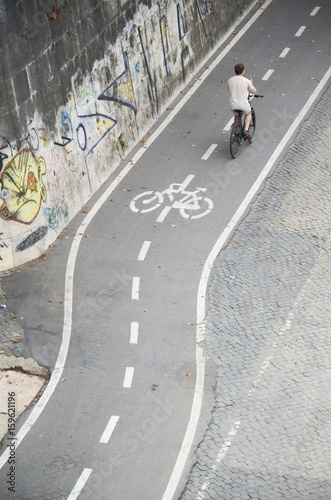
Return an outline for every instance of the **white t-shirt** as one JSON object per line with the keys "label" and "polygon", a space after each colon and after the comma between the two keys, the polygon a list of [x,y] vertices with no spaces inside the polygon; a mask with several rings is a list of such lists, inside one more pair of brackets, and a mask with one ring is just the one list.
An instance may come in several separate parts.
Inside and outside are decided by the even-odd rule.
{"label": "white t-shirt", "polygon": [[250,106],[248,103],[248,96],[250,92],[254,87],[251,81],[247,78],[241,75],[233,75],[228,81],[228,87],[230,94],[230,106],[232,110],[236,109],[245,110]]}

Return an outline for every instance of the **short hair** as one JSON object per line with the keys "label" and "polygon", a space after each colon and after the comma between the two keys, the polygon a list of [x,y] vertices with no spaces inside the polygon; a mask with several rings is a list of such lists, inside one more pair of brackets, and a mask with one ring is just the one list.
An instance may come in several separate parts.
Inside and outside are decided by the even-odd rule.
{"label": "short hair", "polygon": [[241,75],[243,72],[245,68],[244,64],[242,63],[238,63],[240,64],[236,64],[234,70],[235,68],[235,74],[237,75]]}

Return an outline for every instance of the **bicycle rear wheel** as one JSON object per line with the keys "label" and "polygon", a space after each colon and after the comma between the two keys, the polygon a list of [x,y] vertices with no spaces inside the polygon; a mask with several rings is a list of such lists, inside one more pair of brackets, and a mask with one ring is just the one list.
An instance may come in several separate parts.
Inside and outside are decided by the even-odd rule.
{"label": "bicycle rear wheel", "polygon": [[240,123],[236,122],[235,121],[232,125],[231,129],[230,138],[230,152],[232,157],[235,158],[239,155],[241,146],[241,128]]}
{"label": "bicycle rear wheel", "polygon": [[254,140],[255,131],[256,125],[256,117],[254,109],[252,107],[251,112],[251,121],[249,127],[249,132],[250,136],[249,141],[251,144]]}

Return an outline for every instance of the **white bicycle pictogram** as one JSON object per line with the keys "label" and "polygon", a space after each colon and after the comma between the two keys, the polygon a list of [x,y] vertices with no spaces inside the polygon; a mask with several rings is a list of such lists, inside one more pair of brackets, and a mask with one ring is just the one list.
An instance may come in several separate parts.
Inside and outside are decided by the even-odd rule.
{"label": "white bicycle pictogram", "polygon": [[[147,213],[157,209],[163,204],[167,196],[171,204],[164,207],[157,219],[157,222],[162,222],[171,209],[178,209],[182,217],[189,219],[198,219],[208,214],[213,208],[213,204],[212,200],[202,195],[207,189],[197,187],[194,192],[186,189],[195,176],[190,174],[182,183],[173,183],[165,190],[161,192],[157,191],[147,191],[136,196],[130,203],[130,207],[133,212],[139,213]],[[179,199],[175,200],[175,195],[184,195]]]}

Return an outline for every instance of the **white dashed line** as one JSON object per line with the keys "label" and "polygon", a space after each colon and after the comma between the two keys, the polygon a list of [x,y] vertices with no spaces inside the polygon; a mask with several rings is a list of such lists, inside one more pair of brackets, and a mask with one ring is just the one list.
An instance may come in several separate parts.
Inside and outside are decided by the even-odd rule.
{"label": "white dashed line", "polygon": [[138,343],[138,339],[139,323],[137,322],[131,322],[131,326],[130,341],[131,344],[136,344]]}
{"label": "white dashed line", "polygon": [[265,75],[263,76],[262,80],[264,81],[268,80],[271,75],[274,71],[273,69],[269,69]]}
{"label": "white dashed line", "polygon": [[300,28],[295,35],[297,37],[301,36],[301,35],[304,31],[306,28],[306,26],[301,26]]}
{"label": "white dashed line", "polygon": [[144,261],[146,257],[146,255],[149,249],[151,242],[149,241],[145,241],[142,246],[139,254],[137,260],[140,261]]}
{"label": "white dashed line", "polygon": [[156,222],[163,222],[165,218],[170,211],[171,210],[171,206],[166,206],[162,211],[159,216],[156,220]]}
{"label": "white dashed line", "polygon": [[310,14],[310,16],[315,16],[318,11],[319,11],[321,7],[319,6],[317,6],[317,8],[316,6]]}
{"label": "white dashed line", "polygon": [[285,48],[279,56],[281,58],[287,57],[286,56],[290,50],[290,48],[286,47],[288,48]]}
{"label": "white dashed line", "polygon": [[140,281],[140,277],[133,277],[132,288],[132,294],[131,296],[133,300],[139,300],[139,295]]}
{"label": "white dashed line", "polygon": [[107,444],[111,436],[120,417],[118,416],[111,416],[111,417],[104,431],[100,440],[100,444],[101,443]]}
{"label": "white dashed line", "polygon": [[134,367],[127,367],[125,373],[125,375],[123,383],[123,387],[126,388],[131,388],[134,372]]}
{"label": "white dashed line", "polygon": [[225,131],[227,132],[229,131],[231,127],[234,120],[234,118],[232,117],[227,124],[223,129],[224,133]]}
{"label": "white dashed line", "polygon": [[203,155],[201,159],[203,160],[207,160],[212,153],[215,149],[217,146],[217,144],[212,144],[208,149],[204,155]]}
{"label": "white dashed line", "polygon": [[92,472],[92,469],[85,468],[87,469],[84,469],[81,475],[77,481],[73,489],[67,499],[68,500],[73,500],[77,499],[77,498],[81,492],[89,477]]}

